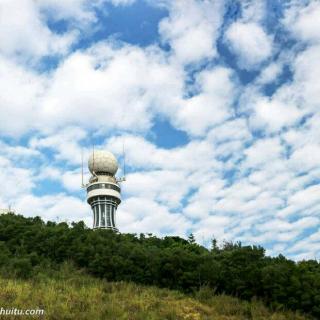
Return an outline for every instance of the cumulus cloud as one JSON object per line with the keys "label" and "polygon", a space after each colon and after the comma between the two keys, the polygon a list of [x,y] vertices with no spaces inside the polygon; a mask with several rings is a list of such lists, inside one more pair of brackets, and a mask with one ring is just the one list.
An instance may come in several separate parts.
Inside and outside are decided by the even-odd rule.
{"label": "cumulus cloud", "polygon": [[271,56],[273,48],[272,37],[265,32],[261,26],[255,23],[250,22],[246,23],[240,22],[234,22],[227,30],[225,33],[225,40],[228,45],[230,49],[236,56],[237,61],[240,68],[250,70],[259,68],[260,64],[266,60]]}
{"label": "cumulus cloud", "polygon": [[266,1],[262,0],[242,0],[241,3],[241,17],[243,21],[248,22],[253,22],[251,21],[258,22],[262,22],[266,15]]}
{"label": "cumulus cloud", "polygon": [[294,81],[291,87],[287,88],[287,90],[283,92],[283,95],[287,95],[290,100],[290,95],[293,96],[291,99],[296,99],[297,104],[302,104],[305,109],[311,112],[317,110],[320,102],[320,85],[317,80],[320,75],[320,68],[317,62],[317,58],[320,52],[320,45],[315,44],[315,45],[309,47],[298,55],[297,56],[293,63],[294,77]]}
{"label": "cumulus cloud", "polygon": [[86,26],[88,23],[96,21],[96,17],[95,13],[93,9],[99,6],[104,1],[96,0],[90,0],[92,1],[84,0],[71,0],[67,1],[59,0],[42,0],[37,2],[37,6],[40,10],[45,12],[52,19],[58,21],[63,19],[67,19],[76,20],[80,28],[84,25]]}
{"label": "cumulus cloud", "polygon": [[[7,60],[2,59],[0,81],[3,89],[3,93],[0,98],[0,107],[3,111],[4,117],[4,124],[0,130],[6,134],[25,134],[32,130],[36,130],[44,133],[70,126],[75,126],[107,132],[113,129],[126,129],[132,131],[142,131],[148,129],[152,124],[152,117],[156,111],[165,113],[177,104],[176,100],[180,98],[183,84],[182,78],[183,74],[181,69],[166,63],[165,55],[155,48],[145,51],[137,47],[126,45],[118,47],[112,42],[91,47],[88,51],[72,53],[51,75],[45,74],[40,75],[22,66],[18,66]],[[26,117],[16,117],[21,112],[25,113]],[[107,122],[104,117],[109,117]]]}
{"label": "cumulus cloud", "polygon": [[277,62],[278,63],[272,62],[267,67],[262,70],[257,80],[256,79],[257,84],[262,85],[271,83],[275,80],[277,79],[277,78],[280,74],[282,70],[282,66],[281,63]]}
{"label": "cumulus cloud", "polygon": [[[76,43],[79,39],[81,32],[87,32],[94,24],[98,22],[96,10],[102,8],[106,3],[110,3],[116,6],[120,5],[125,6],[133,4],[136,0],[70,0],[66,1],[60,0],[42,0],[38,1],[28,0],[3,0],[0,4],[0,54],[22,61],[28,64],[31,62],[35,64],[41,58],[45,56],[57,56],[62,57],[69,53],[72,45]],[[64,32],[54,30],[48,23],[49,20],[56,22],[62,22],[68,24]]]}
{"label": "cumulus cloud", "polygon": [[266,139],[262,139],[258,140],[251,146],[245,150],[246,160],[245,165],[250,168],[255,168],[265,166],[267,166],[275,160],[281,157],[283,150],[281,143],[279,138],[270,138]]}
{"label": "cumulus cloud", "polygon": [[136,0],[109,0],[112,4],[116,6],[119,5],[129,5],[133,4]]}
{"label": "cumulus cloud", "polygon": [[28,131],[35,129],[37,124],[37,113],[39,113],[40,103],[39,99],[41,97],[45,84],[45,80],[34,72],[23,67],[13,63],[6,59],[0,56],[0,81],[1,91],[0,100],[1,122],[0,132],[3,134],[18,136]]}
{"label": "cumulus cloud", "polygon": [[[44,98],[43,105],[40,115],[41,119],[50,119],[51,125],[56,127],[75,124],[90,128],[96,128],[106,131],[116,128],[134,131],[146,130],[151,126],[152,112],[151,108],[166,102],[169,106],[180,92],[182,84],[179,77],[180,70],[166,64],[162,53],[156,50],[144,51],[140,48],[131,46],[116,47],[111,43],[95,46],[84,52],[77,52],[69,56],[55,73],[51,85]],[[107,115],[108,121],[104,120]]]}
{"label": "cumulus cloud", "polygon": [[194,135],[203,135],[207,130],[213,126],[221,123],[233,116],[233,110],[232,105],[236,97],[237,92],[233,78],[233,74],[231,70],[223,67],[217,67],[213,69],[201,72],[197,77],[197,84],[200,89],[200,93],[189,98],[181,101],[179,110],[173,115],[173,122],[178,127]]}
{"label": "cumulus cloud", "polygon": [[5,0],[0,2],[0,52],[8,57],[15,55],[23,60],[27,60],[53,54],[63,54],[67,52],[72,42],[75,40],[76,34],[72,32],[60,35],[51,31],[44,21],[39,8],[34,1],[30,0],[13,1],[11,0]]}
{"label": "cumulus cloud", "polygon": [[[184,171],[168,170],[154,170],[147,172],[140,172],[129,174],[127,177],[127,182],[123,185],[123,189],[126,195],[133,197],[142,195],[149,199],[155,199],[157,202],[165,204],[169,209],[173,209],[181,207],[181,200],[187,193],[192,183]],[[175,187],[179,185],[179,190]]]}
{"label": "cumulus cloud", "polygon": [[19,166],[19,164],[9,160],[1,154],[0,159],[0,183],[4,186],[1,193],[1,198],[2,206],[7,206],[15,203],[17,197],[21,194],[25,194],[31,192],[34,186],[33,171]]}
{"label": "cumulus cloud", "polygon": [[[128,165],[140,169],[155,169],[182,170],[186,170],[190,173],[200,170],[206,170],[216,168],[220,166],[219,162],[214,159],[214,151],[208,141],[196,140],[191,142],[183,147],[179,147],[172,149],[159,148],[155,145],[141,137],[131,136],[125,136],[126,148],[126,156]],[[107,141],[106,147],[120,154],[122,146],[123,137],[119,136],[120,137],[114,137]],[[149,157],[145,157],[147,153]]]}
{"label": "cumulus cloud", "polygon": [[[57,133],[53,134],[49,136],[32,138],[29,142],[29,146],[33,149],[50,149],[54,151],[56,160],[65,160],[72,164],[81,164],[81,155],[83,152],[79,144],[82,139],[86,138],[86,132],[78,127],[69,127]],[[89,154],[86,150],[85,155]]]}
{"label": "cumulus cloud", "polygon": [[183,2],[177,1],[168,2],[167,4],[169,11],[169,17],[162,20],[159,26],[159,30],[163,41],[169,43],[174,53],[174,57],[181,63],[185,64],[192,63],[196,63],[206,58],[211,58],[217,55],[216,42],[219,34],[218,32],[222,22],[222,17],[224,9],[222,1],[205,1],[201,2],[193,0],[188,0]]}
{"label": "cumulus cloud", "polygon": [[134,197],[136,198],[128,198],[119,209],[117,215],[117,222],[124,232],[147,233],[152,233],[158,235],[164,234],[185,236],[185,232],[190,226],[190,222],[182,215],[178,213],[170,213],[166,206],[161,205],[158,203],[147,198],[140,197],[142,198]]}
{"label": "cumulus cloud", "polygon": [[63,194],[52,195],[38,196],[28,194],[18,198],[15,202],[14,208],[18,212],[23,212],[27,216],[41,216],[44,220],[72,222],[74,220],[81,220],[85,221],[90,226],[90,221],[91,213],[87,206],[85,202],[81,199]]}
{"label": "cumulus cloud", "polygon": [[264,98],[260,98],[256,103],[254,109],[254,113],[251,118],[251,123],[254,128],[264,128],[268,131],[273,132],[280,130],[285,127],[287,127],[296,124],[298,120],[302,119],[303,112],[294,105],[289,105],[280,101],[273,99],[269,100]]}
{"label": "cumulus cloud", "polygon": [[308,42],[319,42],[320,36],[318,31],[320,27],[320,23],[318,18],[320,13],[320,5],[318,1],[309,1],[309,4],[305,7],[303,3],[298,3],[288,8],[285,14],[283,21],[284,24],[293,35],[295,37],[301,40]]}

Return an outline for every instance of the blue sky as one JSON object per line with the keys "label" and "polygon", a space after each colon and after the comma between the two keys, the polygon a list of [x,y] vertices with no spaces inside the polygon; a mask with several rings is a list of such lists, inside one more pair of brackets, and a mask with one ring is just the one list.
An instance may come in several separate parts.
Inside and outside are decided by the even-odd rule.
{"label": "blue sky", "polygon": [[0,194],[0,207],[12,206],[16,211],[27,216],[40,215],[44,220],[73,221],[84,220],[88,226],[92,225],[91,211],[85,200],[85,192],[81,187],[81,149],[87,158],[93,147],[111,150],[119,159],[121,176],[122,146],[126,147],[127,181],[123,185],[123,201],[118,210],[117,223],[122,232],[150,232],[160,235],[179,235],[185,237],[192,231],[199,243],[208,244],[213,236],[222,241],[236,241],[264,246],[271,255],[282,253],[297,260],[318,258],[320,245],[320,188],[319,183],[320,143],[319,139],[320,71],[319,1],[195,0],[176,1],[126,0],[39,0],[2,0],[0,7],[0,183],[5,187]]}

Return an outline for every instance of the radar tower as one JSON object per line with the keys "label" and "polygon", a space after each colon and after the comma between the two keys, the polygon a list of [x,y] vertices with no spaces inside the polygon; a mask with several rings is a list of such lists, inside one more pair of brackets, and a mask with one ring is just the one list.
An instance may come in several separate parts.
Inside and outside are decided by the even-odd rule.
{"label": "radar tower", "polygon": [[118,162],[114,155],[110,152],[103,150],[96,150],[93,148],[92,154],[89,156],[88,165],[89,170],[92,175],[87,184],[83,184],[83,160],[82,163],[82,186],[86,188],[87,192],[87,203],[91,206],[93,213],[93,229],[110,229],[118,232],[116,225],[116,211],[118,206],[121,202],[121,188],[119,182],[126,181],[124,177],[117,179],[115,175],[118,169]]}

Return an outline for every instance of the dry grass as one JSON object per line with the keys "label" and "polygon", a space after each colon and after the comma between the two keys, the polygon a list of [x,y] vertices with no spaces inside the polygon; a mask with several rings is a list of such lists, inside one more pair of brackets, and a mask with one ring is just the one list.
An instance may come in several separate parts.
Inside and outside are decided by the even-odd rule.
{"label": "dry grass", "polygon": [[[202,292],[194,299],[179,292],[151,287],[145,287],[130,283],[110,283],[70,270],[66,269],[50,277],[40,275],[37,279],[25,280],[0,279],[0,307],[6,308],[31,309],[40,308],[45,310],[45,317],[28,317],[31,319],[40,318],[54,320],[83,319],[102,320],[165,320],[198,320],[203,319],[226,320],[242,320],[252,319],[261,320],[265,319],[280,320],[302,320],[307,318],[291,313],[271,312],[259,302],[246,302],[224,295],[213,296]],[[0,319],[27,319],[27,317],[8,316],[0,316]]]}

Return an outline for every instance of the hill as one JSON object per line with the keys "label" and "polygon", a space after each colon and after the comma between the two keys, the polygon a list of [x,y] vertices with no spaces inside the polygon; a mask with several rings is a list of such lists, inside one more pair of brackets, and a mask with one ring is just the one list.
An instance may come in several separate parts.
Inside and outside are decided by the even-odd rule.
{"label": "hill", "polygon": [[[246,302],[224,295],[213,295],[209,288],[204,288],[191,297],[180,292],[128,283],[120,282],[114,283],[97,279],[77,271],[68,264],[63,264],[60,271],[53,272],[49,275],[40,273],[31,280],[23,280],[1,279],[0,284],[1,288],[0,295],[0,300],[3,308],[11,309],[13,305],[16,309],[24,310],[28,308],[41,309],[45,311],[43,318],[51,320],[85,319],[122,320],[144,320],[148,319],[157,320],[198,320],[202,319],[229,320],[265,319],[282,320],[306,320],[307,318],[291,312],[271,312],[263,304],[256,301]],[[6,316],[0,319],[21,319],[21,316]]]}
{"label": "hill", "polygon": [[187,240],[177,237],[169,237],[159,238],[153,235],[121,234],[106,230],[93,230],[86,228],[83,222],[75,223],[70,226],[65,223],[44,222],[39,217],[29,218],[12,214],[0,215],[0,275],[5,279],[36,279],[39,274],[49,274],[67,262],[95,277],[111,282],[122,281],[174,290],[191,295],[206,287],[217,295],[231,295],[245,301],[259,300],[273,310],[290,310],[311,315],[320,319],[320,264],[315,260],[296,262],[287,259],[283,256],[267,257],[263,248],[254,246],[244,246],[240,243],[224,243],[223,247],[218,247],[213,238],[211,250],[196,244],[192,235]]}

